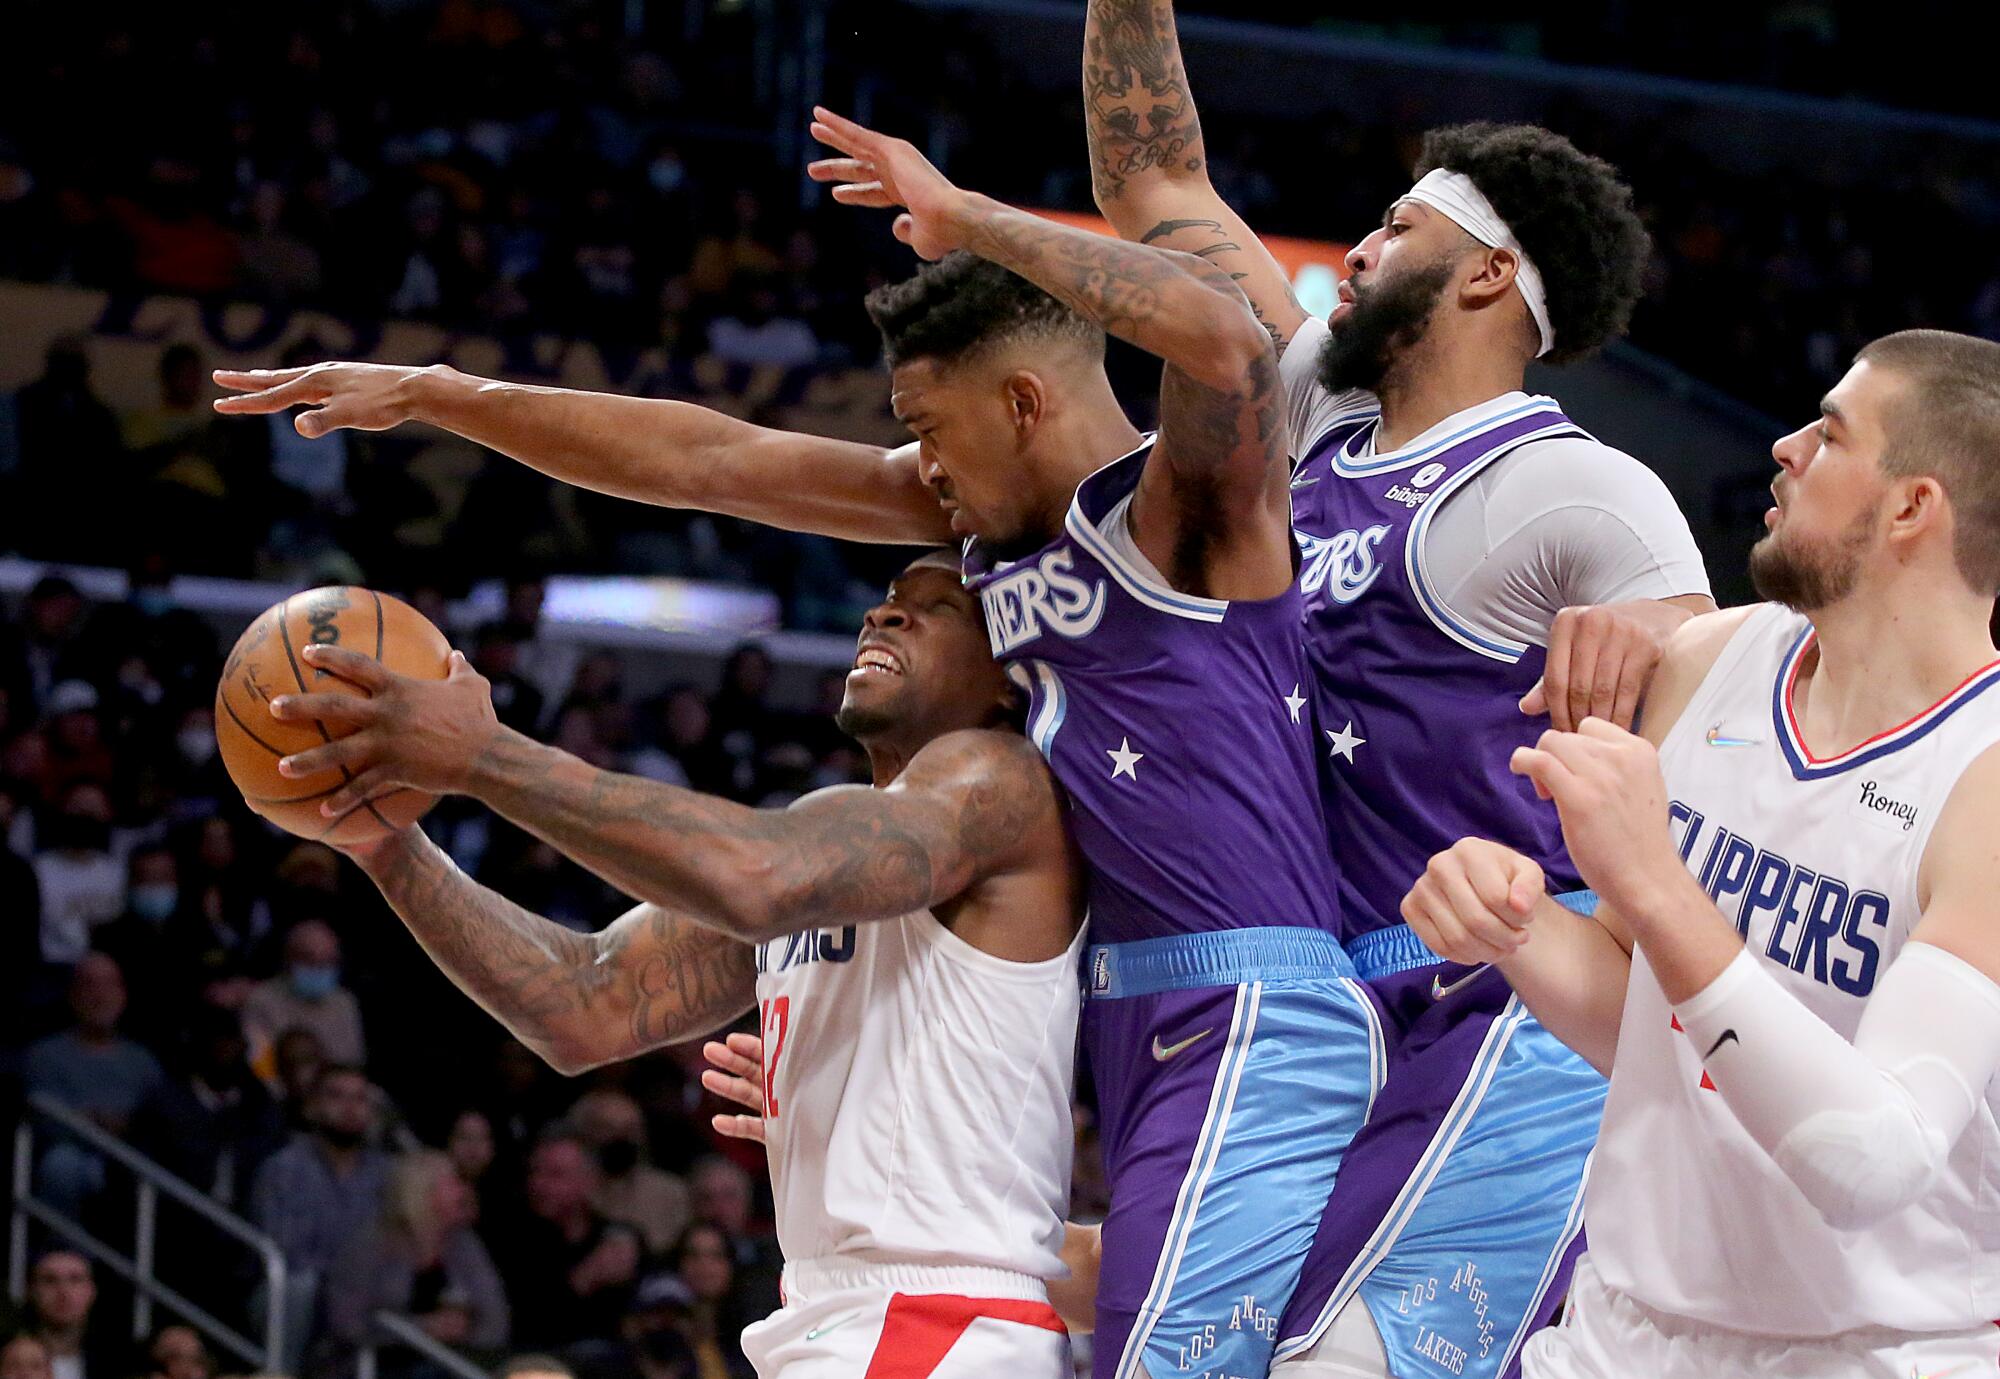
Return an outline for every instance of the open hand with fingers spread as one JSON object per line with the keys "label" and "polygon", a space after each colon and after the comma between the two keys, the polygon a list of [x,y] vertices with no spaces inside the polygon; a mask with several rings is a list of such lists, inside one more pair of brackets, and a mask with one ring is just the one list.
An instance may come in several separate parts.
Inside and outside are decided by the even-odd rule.
{"label": "open hand with fingers spread", "polygon": [[810,162],[807,173],[815,181],[835,184],[831,195],[842,204],[883,209],[906,208],[894,221],[893,233],[926,260],[935,260],[964,245],[960,216],[973,197],[950,182],[908,141],[879,134],[822,107],[815,107],[811,132],[814,138],[847,156]]}
{"label": "open hand with fingers spread", "polygon": [[294,418],[295,429],[306,438],[318,438],[343,427],[374,432],[392,428],[415,417],[415,390],[431,370],[416,366],[331,361],[297,368],[270,370],[217,370],[211,375],[216,383],[239,394],[221,397],[212,404],[216,412],[227,415],[260,415],[278,412],[294,406],[307,407]]}
{"label": "open hand with fingers spread", "polygon": [[1432,859],[1401,905],[1401,914],[1434,953],[1453,962],[1476,965],[1503,960],[1528,941],[1528,923],[1545,890],[1545,877],[1537,862],[1500,844],[1479,838],[1465,838]]}
{"label": "open hand with fingers spread", "polygon": [[452,652],[448,677],[434,682],[396,674],[371,658],[333,646],[309,645],[300,654],[308,664],[369,691],[367,697],[326,693],[285,694],[271,700],[271,713],[280,720],[318,722],[352,731],[322,746],[285,758],[279,765],[280,774],[299,778],[334,767],[345,768],[352,778],[321,805],[321,813],[330,818],[401,785],[433,794],[462,793],[480,756],[503,731],[492,705],[489,682],[469,665],[462,653]]}

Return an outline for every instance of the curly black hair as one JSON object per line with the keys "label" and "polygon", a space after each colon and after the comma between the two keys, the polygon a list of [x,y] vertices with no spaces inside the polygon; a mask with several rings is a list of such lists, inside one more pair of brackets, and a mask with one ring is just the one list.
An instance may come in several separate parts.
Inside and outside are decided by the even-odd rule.
{"label": "curly black hair", "polygon": [[883,336],[887,360],[891,367],[920,357],[942,364],[954,363],[996,344],[1032,337],[1067,341],[1103,353],[1104,332],[1040,288],[1000,266],[963,251],[954,251],[935,262],[923,264],[911,278],[870,291],[863,305]]}
{"label": "curly black hair", "polygon": [[1546,359],[1561,364],[1584,357],[1624,332],[1642,289],[1642,278],[1652,250],[1650,237],[1634,207],[1631,189],[1609,163],[1580,151],[1564,137],[1539,126],[1474,122],[1427,131],[1414,174],[1419,178],[1439,166],[1468,177],[1510,227],[1542,275],[1555,343]]}

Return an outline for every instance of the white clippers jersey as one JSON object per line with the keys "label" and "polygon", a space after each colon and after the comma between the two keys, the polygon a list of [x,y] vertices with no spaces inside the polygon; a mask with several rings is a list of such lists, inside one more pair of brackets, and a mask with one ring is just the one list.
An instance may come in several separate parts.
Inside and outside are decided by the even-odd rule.
{"label": "white clippers jersey", "polygon": [[788,1262],[841,1258],[877,1264],[975,1265],[1047,1278],[1065,1275],[1059,1257],[1073,1146],[1071,1095],[1080,995],[1079,934],[1066,954],[1037,964],[1008,961],[978,950],[923,910],[897,920],[794,935],[760,945],[757,984],[767,1092],[766,1127],[778,1237]]}
{"label": "white clippers jersey", "polygon": [[[1952,1150],[1945,1171],[1924,1199],[1873,1226],[1851,1232],[1830,1227],[1744,1130],[1714,1090],[1644,957],[1635,952],[1602,1132],[1587,1197],[1588,1250],[1606,1284],[1651,1308],[1721,1329],[1776,1336],[1822,1336],[1870,1326],[1925,1333],[1989,1325],[2000,1316],[2000,1133],[1995,1092]],[[1786,988],[1843,1037],[1853,1039],[1867,999],[1919,920],[1917,874],[1933,825],[1967,763],[2000,740],[2000,661],[1987,667],[1922,715],[1836,758],[1813,758],[1800,739],[1791,710],[1791,689],[1811,635],[1806,619],[1773,604],[1753,613],[1730,641],[1661,747],[1674,833],[1689,866]]]}

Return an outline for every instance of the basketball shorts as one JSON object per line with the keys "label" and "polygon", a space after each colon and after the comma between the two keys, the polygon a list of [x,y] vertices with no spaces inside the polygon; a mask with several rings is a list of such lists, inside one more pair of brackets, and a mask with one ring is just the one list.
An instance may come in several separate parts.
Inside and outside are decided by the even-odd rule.
{"label": "basketball shorts", "polygon": [[[1530,1333],[1546,1325],[1563,1296],[1569,1269],[1582,1248],[1583,1188],[1608,1086],[1599,1074],[1535,1021],[1498,972],[1440,964],[1405,926],[1350,941],[1349,950],[1396,1030],[1385,1087],[1350,1148],[1280,1327],[1275,1358],[1292,1361],[1311,1352],[1345,1308],[1367,1307],[1394,1379],[1495,1379],[1518,1373],[1520,1349]],[[1568,898],[1573,908],[1589,906],[1588,895]]]}
{"label": "basketball shorts", "polygon": [[1092,1357],[1095,1379],[1264,1379],[1283,1311],[1349,1141],[1364,1120],[1385,1071],[1387,1053],[1379,1014],[1337,940],[1315,929],[1269,927],[1102,945],[1088,949],[1083,1034],[1099,1096],[1110,1205],[1105,1222]]}
{"label": "basketball shorts", "polygon": [[1539,1332],[1528,1341],[1523,1357],[1523,1379],[1721,1379],[1725,1376],[1797,1376],[1801,1379],[1900,1379],[1990,1375],[2000,1368],[2000,1327],[1985,1325],[1960,1333],[1919,1334],[1873,1328],[1822,1338],[1774,1338],[1706,1328],[1687,1319],[1656,1312],[1603,1284],[1586,1255],[1575,1268],[1569,1306],[1560,1325]]}
{"label": "basketball shorts", "polygon": [[1042,1280],[1000,1269],[849,1264],[835,1261],[806,1261],[787,1265],[783,1274],[785,1306],[742,1332],[742,1347],[760,1379],[982,1379],[1002,1375],[1033,1379],[1071,1379],[1069,1335],[1051,1306]]}

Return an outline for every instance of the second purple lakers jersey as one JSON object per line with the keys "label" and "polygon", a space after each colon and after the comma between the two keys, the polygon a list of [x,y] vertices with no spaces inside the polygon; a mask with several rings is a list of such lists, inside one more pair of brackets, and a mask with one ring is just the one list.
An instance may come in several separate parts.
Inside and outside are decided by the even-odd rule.
{"label": "second purple lakers jersey", "polygon": [[1401,925],[1399,904],[1432,855],[1467,835],[1503,839],[1545,868],[1552,892],[1576,889],[1577,876],[1563,848],[1557,816],[1508,765],[1514,747],[1532,743],[1548,722],[1523,716],[1516,703],[1541,678],[1545,650],[1525,643],[1499,641],[1457,621],[1427,581],[1422,550],[1430,516],[1448,497],[1501,457],[1528,441],[1585,434],[1547,397],[1532,397],[1437,439],[1379,456],[1365,452],[1380,417],[1371,406],[1342,419],[1309,451],[1293,475],[1293,521],[1303,553],[1301,579],[1325,811],[1341,876],[1343,910],[1349,938]]}
{"label": "second purple lakers jersey", "polygon": [[1250,602],[1197,597],[1172,590],[1147,566],[1126,533],[1126,513],[1151,448],[1150,442],[1080,484],[1059,537],[1028,557],[988,565],[976,543],[967,546],[966,578],[983,602],[994,652],[1032,697],[1028,729],[1070,799],[1074,836],[1089,867],[1089,911],[1095,944],[1275,925],[1338,929],[1337,888],[1318,797],[1297,585],[1273,599]]}

